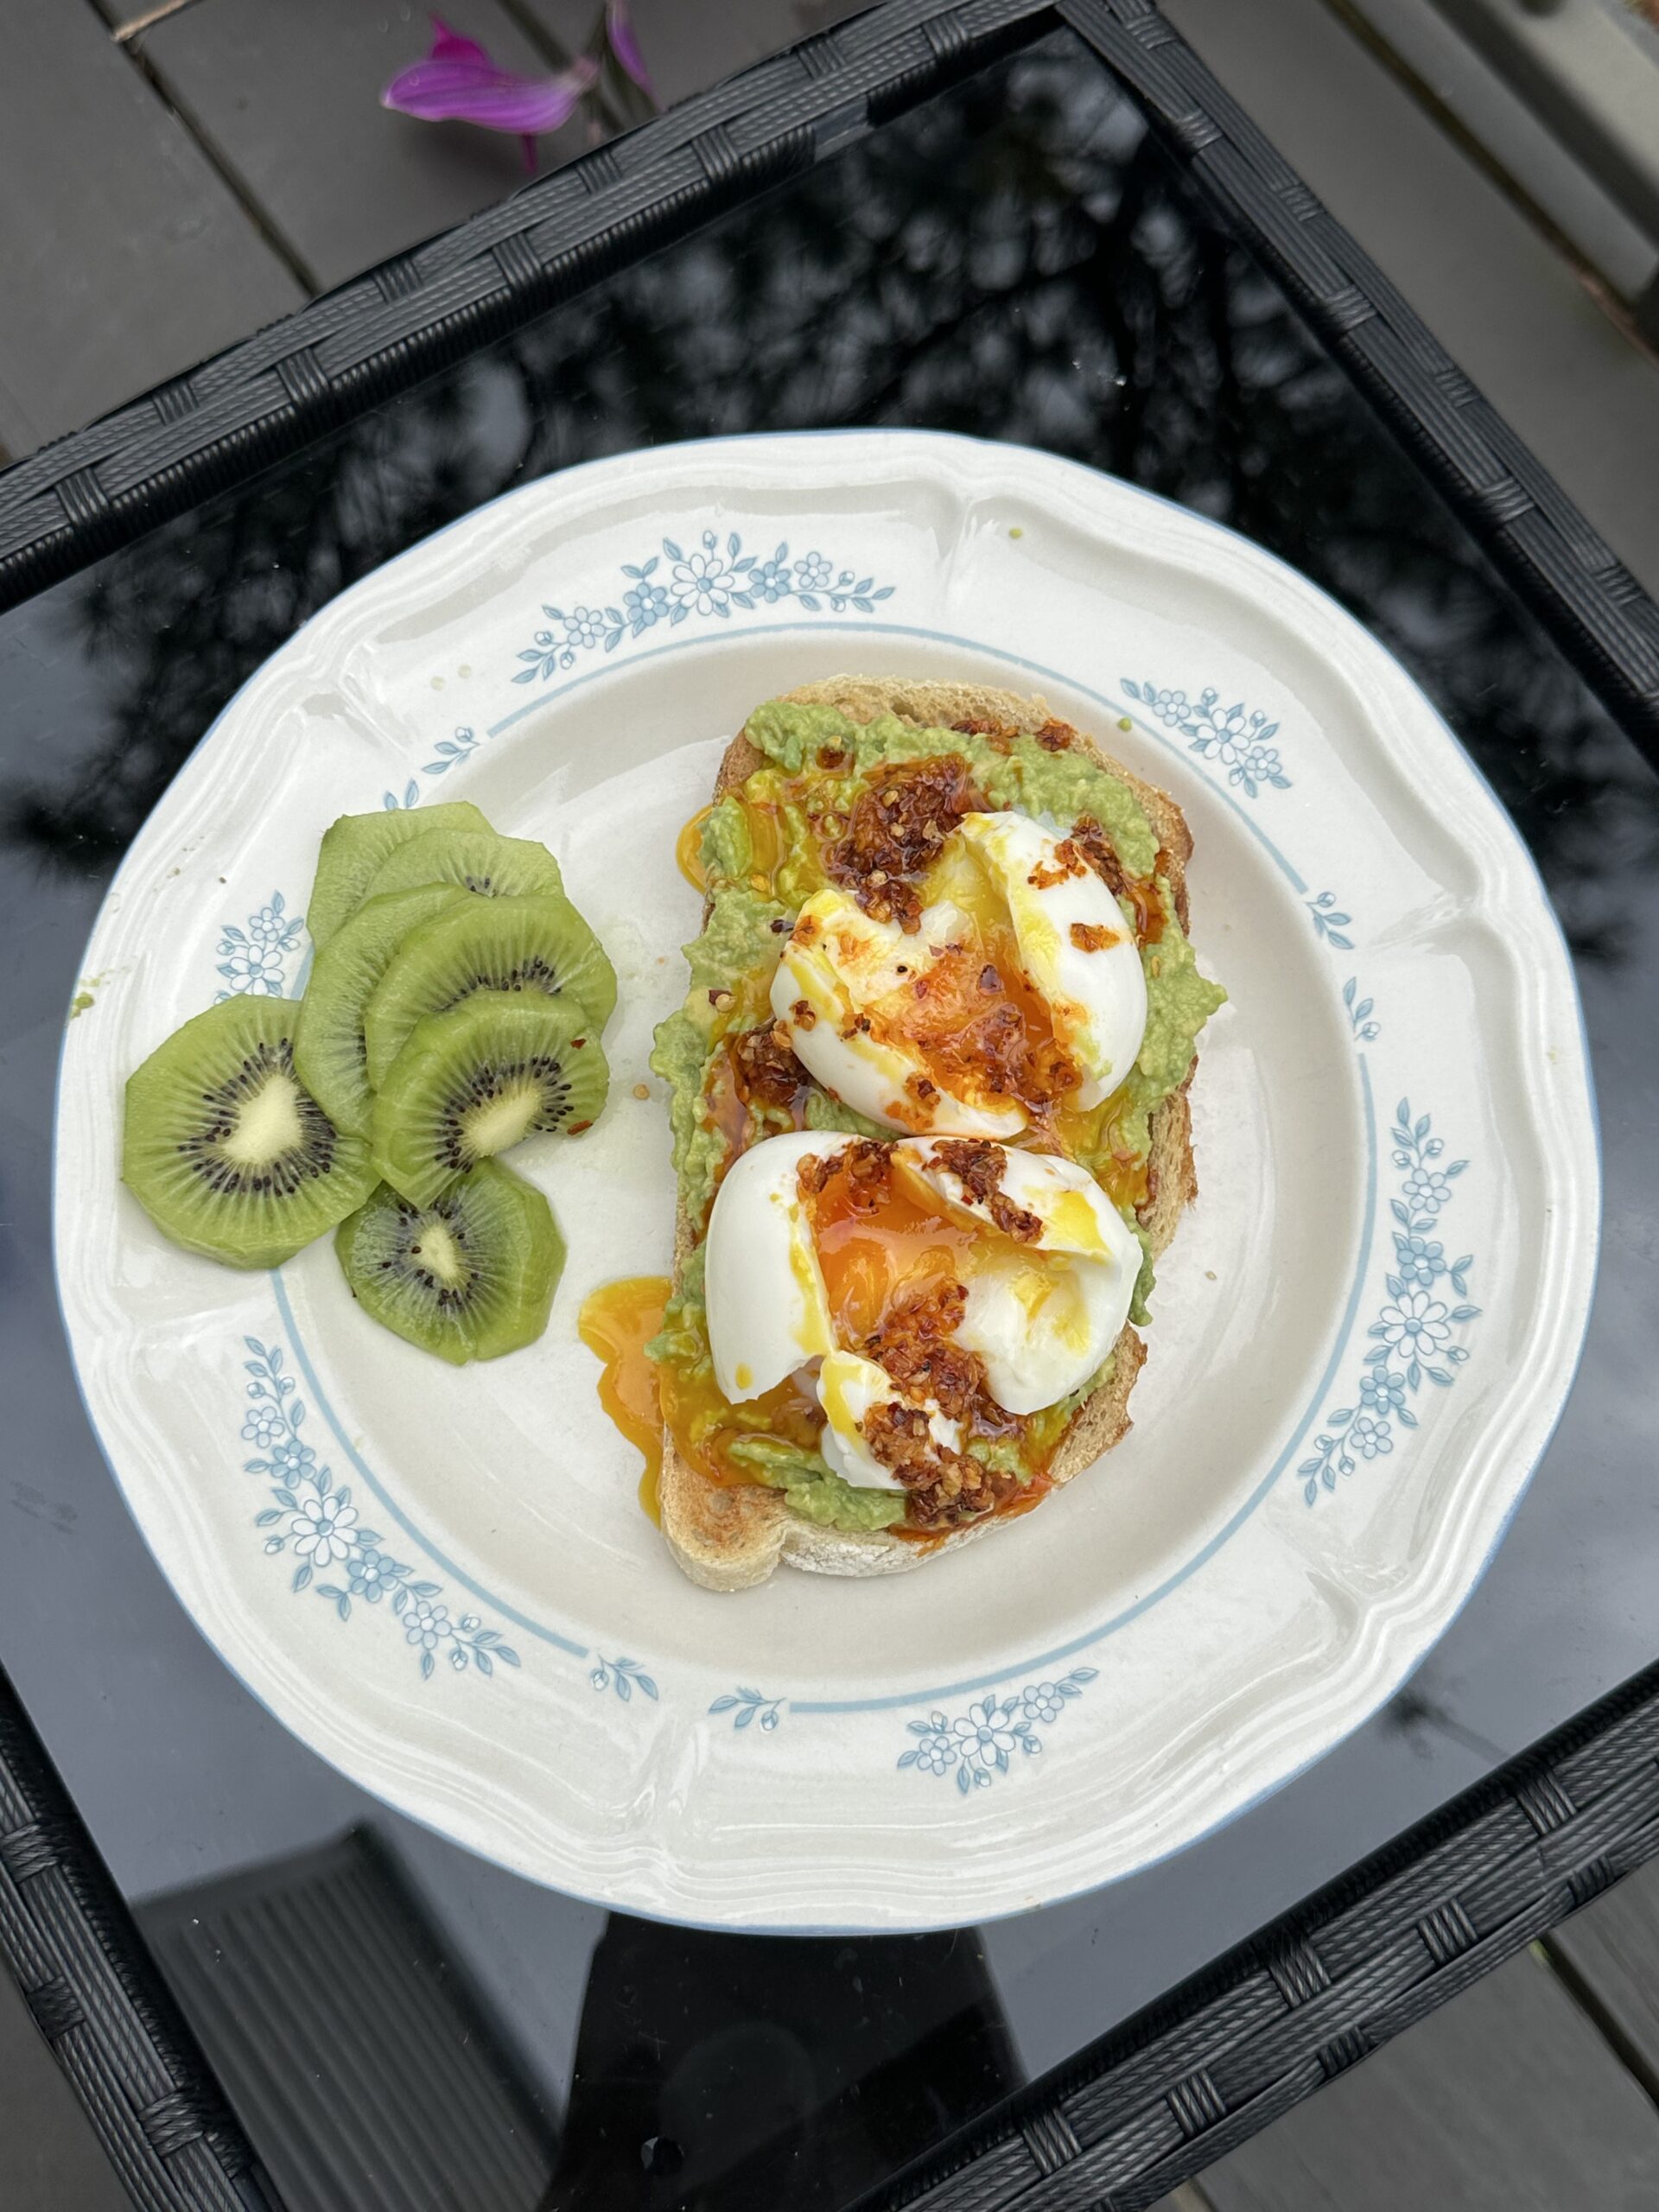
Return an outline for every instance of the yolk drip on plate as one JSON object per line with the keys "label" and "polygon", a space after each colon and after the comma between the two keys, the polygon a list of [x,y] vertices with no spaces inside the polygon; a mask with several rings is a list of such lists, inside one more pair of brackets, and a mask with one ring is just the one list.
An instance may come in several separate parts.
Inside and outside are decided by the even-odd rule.
{"label": "yolk drip on plate", "polygon": [[678,834],[676,842],[676,861],[681,874],[698,891],[707,890],[707,873],[702,857],[702,830],[715,809],[711,804],[705,806],[686,822]]}
{"label": "yolk drip on plate", "polygon": [[645,1464],[639,1484],[640,1504],[653,1521],[659,1521],[658,1491],[662,1457],[663,1421],[657,1364],[648,1357],[644,1348],[661,1327],[671,1287],[665,1277],[641,1277],[607,1283],[589,1294],[580,1311],[578,1327],[582,1341],[604,1363],[598,1392],[604,1410],[625,1438],[644,1454]]}

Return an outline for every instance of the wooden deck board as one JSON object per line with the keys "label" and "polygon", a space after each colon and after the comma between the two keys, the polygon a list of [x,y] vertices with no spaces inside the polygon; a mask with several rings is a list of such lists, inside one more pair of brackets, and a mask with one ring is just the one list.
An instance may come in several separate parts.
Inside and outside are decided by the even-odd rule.
{"label": "wooden deck board", "polygon": [[1659,1864],[1652,1862],[1553,1932],[1547,1945],[1651,2094],[1659,2094]]}
{"label": "wooden deck board", "polygon": [[1659,2201],[1659,2113],[1548,1967],[1528,1953],[1489,1976],[1202,2175],[1198,2191],[1217,2212],[1649,2212]]}
{"label": "wooden deck board", "polygon": [[[406,0],[371,7],[355,0],[200,0],[132,41],[158,80],[318,289],[325,289],[458,222],[527,181],[520,141],[461,123],[424,124],[380,107],[380,90],[401,67],[423,57],[429,40],[429,16]],[[457,31],[480,41],[504,67],[535,73],[550,66],[498,0],[445,0],[441,12]],[[579,121],[541,142],[543,168],[571,156],[588,143]]]}
{"label": "wooden deck board", "polygon": [[6,1972],[0,1968],[0,2204],[11,2212],[130,2212],[131,2200],[106,2157],[73,2086],[41,2034],[22,1994]]}
{"label": "wooden deck board", "polygon": [[[1651,593],[1659,587],[1659,365],[1611,321],[1566,259],[1358,40],[1331,0],[1166,0],[1165,12],[1305,181],[1400,289],[1440,341]],[[1503,1721],[1471,1712],[1471,1723],[1509,1741]],[[1535,1653],[1548,1645],[1523,1623],[1519,1634]]]}
{"label": "wooden deck board", "polygon": [[[838,19],[859,11],[869,0],[632,0],[631,16],[658,97],[666,105],[683,100]],[[521,0],[564,52],[579,51],[587,41],[599,10],[596,0]]]}
{"label": "wooden deck board", "polygon": [[21,454],[178,372],[302,302],[303,293],[208,162],[86,0],[7,0],[7,59],[0,84],[0,446]]}

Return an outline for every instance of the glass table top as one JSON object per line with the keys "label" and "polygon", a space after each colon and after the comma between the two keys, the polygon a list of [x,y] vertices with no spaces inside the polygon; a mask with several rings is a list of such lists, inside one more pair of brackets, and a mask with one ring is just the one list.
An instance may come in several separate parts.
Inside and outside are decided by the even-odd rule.
{"label": "glass table top", "polygon": [[[1649,1477],[1659,1313],[1659,1169],[1649,1136],[1659,1097],[1659,782],[1256,265],[1197,199],[1094,59],[1058,33],[779,189],[0,619],[0,1338],[9,1446],[0,1479],[0,1653],[116,1876],[143,1920],[277,2181],[296,2204],[328,2202],[308,2140],[321,2112],[362,2114],[456,1998],[499,2093],[421,2152],[436,2203],[548,2206],[847,2203],[1013,2087],[1051,2067],[1651,1658],[1659,1645],[1659,1499]],[[286,1735],[211,1654],[161,1580],[102,1461],[78,1401],[52,1291],[48,1190],[56,1054],[88,927],[124,847],[228,697],[312,611],[396,552],[503,490],[576,461],[689,437],[846,423],[913,425],[1031,443],[1116,473],[1255,537],[1338,597],[1407,664],[1495,786],[1535,855],[1575,955],[1602,1116],[1607,1215],[1599,1293],[1580,1376],[1558,1433],[1490,1573],[1449,1634],[1395,1700],[1335,1753],[1217,1835],[1129,1882],[1018,1920],[944,1937],[829,1942],[702,1935],[621,1918],[518,1880],[380,1808]],[[336,2008],[333,2061],[271,1993],[304,1950],[290,1942],[263,1999],[247,1951],[270,1881],[301,1914],[306,1885],[280,1870],[357,1825],[373,1834],[363,1864],[385,1872],[429,1969],[421,2001],[365,1989],[385,1966],[322,1945],[308,2002]],[[191,1955],[190,1930],[236,1907],[242,1951]]]}

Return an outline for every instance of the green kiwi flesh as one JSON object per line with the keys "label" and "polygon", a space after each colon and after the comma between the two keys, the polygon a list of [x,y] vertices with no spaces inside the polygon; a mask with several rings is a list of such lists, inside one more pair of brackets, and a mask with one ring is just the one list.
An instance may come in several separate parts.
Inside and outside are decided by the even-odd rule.
{"label": "green kiwi flesh", "polygon": [[[306,920],[314,947],[320,952],[368,893],[371,880],[396,847],[445,831],[492,834],[488,822],[478,808],[467,802],[455,802],[418,810],[391,809],[339,817],[322,837]],[[435,880],[429,876],[416,876],[411,882]]]}
{"label": "green kiwi flesh", "polygon": [[416,1024],[375,1100],[372,1139],[375,1166],[380,1177],[416,1205],[425,1205],[459,1175],[536,1132],[579,1134],[596,1118],[605,1101],[609,1071],[588,1014],[569,999],[480,990],[454,1007]]}
{"label": "green kiwi flesh", "polygon": [[315,957],[294,1033],[294,1064],[300,1080],[339,1128],[365,1138],[369,1132],[372,1107],[365,1036],[365,1014],[372,995],[410,933],[449,906],[480,906],[458,885],[434,884],[371,899],[342,925]]}
{"label": "green kiwi flesh", "polygon": [[543,846],[531,841],[503,837],[487,830],[437,828],[427,835],[413,838],[391,851],[364,888],[366,897],[435,881],[450,881],[485,896],[563,893],[563,879],[557,862]]}
{"label": "green kiwi flesh", "polygon": [[176,1030],[129,1079],[126,1088],[122,1178],[164,1235],[187,1249],[238,1268],[275,1268],[361,1205],[376,1179],[365,1143],[338,1128],[295,1074],[293,1042],[298,1005],[292,1001],[243,995],[226,999]]}
{"label": "green kiwi flesh", "polygon": [[505,1167],[486,1160],[455,1179],[426,1205],[413,1205],[385,1183],[338,1229],[336,1252],[355,1298],[372,1318],[411,1344],[456,1364],[499,1357],[531,1343],[543,1333],[566,1255],[563,1241],[543,1195]]}
{"label": "green kiwi flesh", "polygon": [[601,1031],[616,1004],[615,973],[591,930],[568,899],[556,894],[470,899],[457,889],[452,894],[461,902],[423,921],[403,939],[375,988],[364,1016],[368,1084],[378,1088],[416,1022],[447,1010],[480,989],[568,997],[583,1009],[595,1031]]}

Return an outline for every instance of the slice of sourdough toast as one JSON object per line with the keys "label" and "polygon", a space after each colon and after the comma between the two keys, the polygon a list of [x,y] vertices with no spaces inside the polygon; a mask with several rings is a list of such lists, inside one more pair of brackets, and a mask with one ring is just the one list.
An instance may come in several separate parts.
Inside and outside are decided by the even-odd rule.
{"label": "slice of sourdough toast", "polygon": [[[861,1577],[906,1572],[944,1548],[977,1539],[1003,1523],[1000,1515],[921,1541],[885,1531],[852,1532],[820,1526],[791,1511],[781,1492],[759,1484],[723,1485],[712,1482],[685,1460],[665,1431],[660,1484],[661,1530],[675,1560],[691,1580],[709,1590],[734,1591],[766,1580],[779,1563],[821,1574]],[[1034,734],[1054,720],[1043,701],[976,685],[848,676],[810,684],[785,695],[790,703],[831,705],[862,724],[888,713],[925,728],[978,721]],[[1185,1205],[1198,1195],[1187,1095],[1197,1056],[1185,1082],[1152,1113],[1148,1198],[1138,1216],[1155,1258],[1169,1244]],[[1067,1482],[1119,1442],[1130,1426],[1127,1402],[1146,1354],[1140,1335],[1126,1322],[1117,1341],[1110,1376],[1076,1412],[1057,1449],[1050,1471],[1056,1485]],[[1184,929],[1187,920],[1185,868],[1192,844],[1183,814],[1171,797],[1138,778],[1080,732],[1072,734],[1071,748],[1095,760],[1130,786],[1159,839],[1160,860]],[[716,800],[743,785],[766,757],[741,734],[723,757],[713,794]],[[675,1283],[695,1243],[695,1229],[682,1212],[677,1224]]]}

